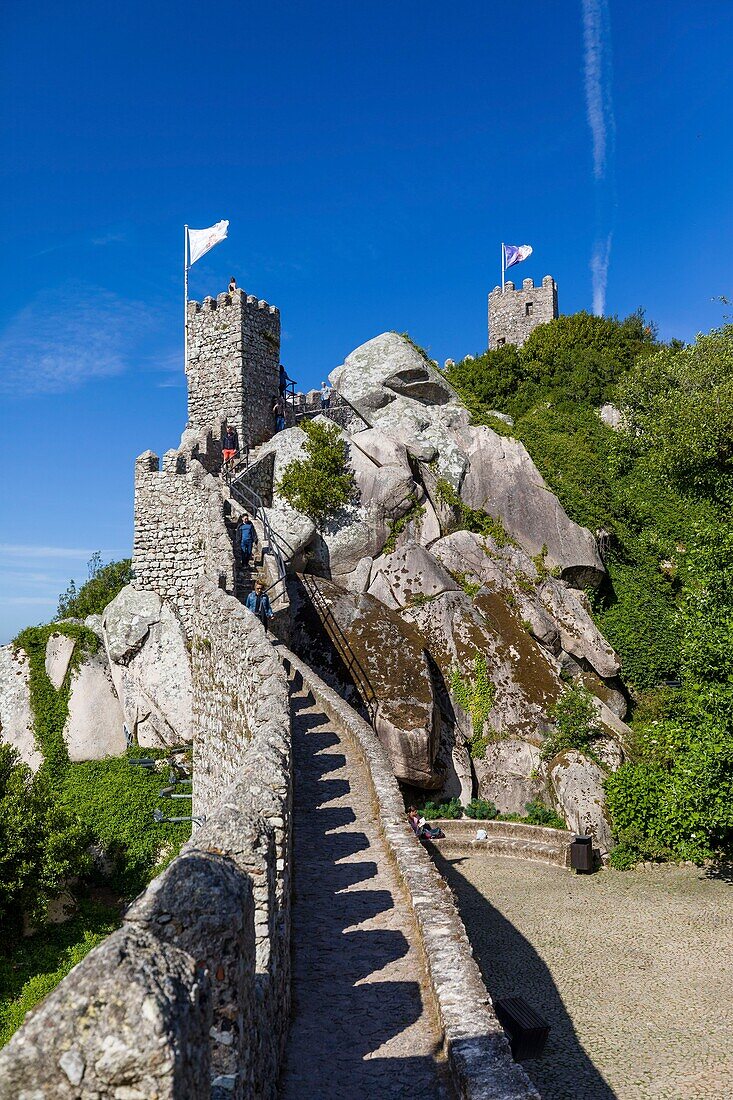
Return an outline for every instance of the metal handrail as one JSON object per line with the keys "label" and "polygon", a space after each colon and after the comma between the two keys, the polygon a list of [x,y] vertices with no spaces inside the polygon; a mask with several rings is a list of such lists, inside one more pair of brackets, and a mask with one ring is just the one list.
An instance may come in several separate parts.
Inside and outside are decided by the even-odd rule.
{"label": "metal handrail", "polygon": [[287,573],[283,556],[276,535],[269,522],[263,500],[250,486],[241,483],[242,474],[230,485],[230,492],[237,502],[262,523],[263,531],[263,542],[267,542],[275,557],[278,576],[276,581],[265,590],[269,593],[281,583],[285,586],[287,577]]}
{"label": "metal handrail", "polygon": [[301,575],[301,580],[311,600],[345,667],[355,681],[373,722],[375,718],[378,705],[378,699],[367,674],[355,653],[353,651],[346,637],[314,579],[306,575]]}
{"label": "metal handrail", "polygon": [[296,422],[303,419],[309,418],[313,418],[320,415],[330,418],[328,413],[335,411],[344,406],[348,407],[363,423],[368,428],[372,428],[374,425],[363,413],[346,398],[343,394],[333,391],[332,402],[334,399],[337,403],[328,408],[317,408],[310,410],[299,409],[295,411]]}

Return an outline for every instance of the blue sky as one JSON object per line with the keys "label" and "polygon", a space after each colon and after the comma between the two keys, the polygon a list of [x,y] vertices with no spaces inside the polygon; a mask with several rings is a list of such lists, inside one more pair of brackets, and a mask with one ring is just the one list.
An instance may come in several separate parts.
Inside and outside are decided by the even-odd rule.
{"label": "blue sky", "polygon": [[499,242],[531,243],[536,251],[516,277],[555,275],[562,313],[595,306],[622,315],[642,304],[665,337],[691,338],[723,318],[714,296],[731,293],[733,162],[733,5],[727,0],[570,0],[539,4],[404,2],[193,5],[187,1],[119,4],[38,1],[32,6],[5,6],[0,47],[0,384],[2,489],[0,495],[0,643],[26,624],[47,620],[70,576],[84,580],[86,559],[98,548],[107,560],[131,552],[134,456],[150,447],[159,452],[176,445],[186,418],[182,365],[182,227],[230,219],[230,237],[192,268],[191,297],[222,291],[233,272],[243,288],[281,307],[284,363],[303,386],[315,385],[354,347],[385,329],[407,331],[440,361],[486,347],[486,294],[499,279]]}

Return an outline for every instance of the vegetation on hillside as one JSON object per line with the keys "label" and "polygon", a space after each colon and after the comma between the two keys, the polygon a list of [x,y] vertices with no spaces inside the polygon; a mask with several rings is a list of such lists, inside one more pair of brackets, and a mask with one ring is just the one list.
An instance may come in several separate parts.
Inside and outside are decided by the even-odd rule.
{"label": "vegetation on hillside", "polygon": [[[607,781],[608,804],[619,845],[613,858],[617,866],[630,866],[640,858],[684,858],[702,860],[733,851],[733,539],[729,520],[733,496],[733,325],[702,336],[691,346],[659,344],[640,311],[622,321],[579,314],[538,327],[521,350],[508,346],[452,367],[447,375],[481,423],[491,423],[492,408],[515,417],[513,429],[572,518],[592,530],[608,532],[608,583],[593,596],[595,620],[622,657],[623,675],[632,693],[634,738],[629,761]],[[599,419],[598,405],[612,400],[624,415],[623,430],[613,431]]]}
{"label": "vegetation on hillside", "polygon": [[100,552],[96,551],[87,564],[88,579],[78,590],[72,578],[65,592],[59,596],[57,619],[76,618],[83,619],[90,615],[101,614],[106,606],[132,578],[131,559],[125,559],[103,565]]}
{"label": "vegetation on hillside", "polygon": [[355,497],[356,491],[354,476],[349,466],[344,438],[335,425],[325,424],[304,419],[301,424],[306,436],[304,457],[290,462],[283,472],[277,489],[293,508],[309,516],[316,524],[321,525],[335,514]]}
{"label": "vegetation on hillside", "polygon": [[[0,1046],[21,1025],[25,1012],[38,1003],[93,946],[120,923],[122,904],[138,894],[175,854],[191,831],[187,824],[154,823],[153,810],[171,811],[160,798],[161,773],[131,766],[128,758],[141,750],[133,750],[124,757],[72,764],[63,735],[74,676],[82,660],[98,650],[99,638],[80,623],[65,621],[26,629],[13,641],[29,658],[29,691],[35,742],[44,759],[35,776],[10,746],[0,744],[0,922],[7,933],[0,945]],[[84,602],[73,609],[76,615],[99,612],[126,581],[124,563],[114,563],[123,568],[99,567],[78,594]],[[53,633],[74,638],[74,651],[62,684],[56,690],[45,671],[46,642]],[[59,927],[44,925],[49,905],[63,890],[70,891],[78,908],[72,920]],[[162,758],[163,750],[145,750],[146,757]],[[22,935],[29,923],[37,930],[30,936]],[[104,904],[94,895],[103,887]]]}

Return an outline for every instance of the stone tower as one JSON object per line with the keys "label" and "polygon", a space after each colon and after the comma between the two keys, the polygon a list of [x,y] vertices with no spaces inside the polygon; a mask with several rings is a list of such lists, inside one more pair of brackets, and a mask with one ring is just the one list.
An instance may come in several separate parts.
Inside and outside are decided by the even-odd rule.
{"label": "stone tower", "polygon": [[515,289],[514,282],[506,281],[504,291],[498,286],[488,295],[489,348],[494,349],[507,343],[520,347],[524,344],[533,329],[558,317],[557,286],[552,276],[547,275],[543,278],[541,287],[535,287],[532,278],[524,279],[521,289]]}
{"label": "stone tower", "polygon": [[237,289],[233,292],[219,294],[216,299],[207,296],[202,303],[188,302],[188,358],[187,369],[188,395],[188,427],[206,431],[220,414],[238,429],[241,447],[255,446],[272,435],[274,424],[272,406],[279,387],[280,337],[280,313],[275,306]]}

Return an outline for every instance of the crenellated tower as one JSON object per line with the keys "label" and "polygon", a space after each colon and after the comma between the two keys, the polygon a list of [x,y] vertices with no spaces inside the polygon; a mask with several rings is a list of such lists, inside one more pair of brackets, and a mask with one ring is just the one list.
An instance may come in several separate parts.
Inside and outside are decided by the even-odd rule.
{"label": "crenellated tower", "polygon": [[558,318],[557,285],[551,275],[545,275],[540,286],[536,287],[531,277],[524,280],[521,289],[516,289],[513,281],[507,281],[503,290],[498,285],[488,296],[489,349],[493,349],[509,343],[521,348],[535,327]]}
{"label": "crenellated tower", "polygon": [[280,313],[275,306],[237,289],[233,292],[205,298],[202,303],[189,302],[187,315],[188,333],[188,428],[207,431],[219,415],[224,417],[238,429],[241,446],[254,446],[271,436],[273,428],[272,403],[278,392],[280,352]]}

